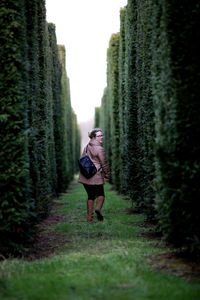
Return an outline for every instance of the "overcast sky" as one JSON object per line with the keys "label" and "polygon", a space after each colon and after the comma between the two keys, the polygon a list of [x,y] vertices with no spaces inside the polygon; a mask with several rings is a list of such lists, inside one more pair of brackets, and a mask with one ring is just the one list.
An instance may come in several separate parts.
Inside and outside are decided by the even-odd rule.
{"label": "overcast sky", "polygon": [[66,51],[66,68],[68,76],[70,80],[71,98],[72,106],[78,118],[78,122],[90,120],[94,115],[94,110],[95,106],[100,106],[104,88],[106,87],[106,54],[111,34],[119,32],[120,26],[120,19],[119,15],[121,6],[122,8],[127,4],[127,0],[46,0],[47,17],[47,21],[56,24],[57,44],[65,45]]}

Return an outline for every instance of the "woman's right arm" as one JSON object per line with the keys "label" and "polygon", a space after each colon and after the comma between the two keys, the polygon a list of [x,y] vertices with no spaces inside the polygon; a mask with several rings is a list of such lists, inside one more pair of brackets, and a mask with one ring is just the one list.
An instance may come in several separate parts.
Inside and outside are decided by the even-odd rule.
{"label": "woman's right arm", "polygon": [[101,147],[98,153],[98,155],[101,165],[102,169],[104,173],[105,177],[106,180],[110,180],[110,171],[106,160],[106,156],[105,151],[103,147]]}

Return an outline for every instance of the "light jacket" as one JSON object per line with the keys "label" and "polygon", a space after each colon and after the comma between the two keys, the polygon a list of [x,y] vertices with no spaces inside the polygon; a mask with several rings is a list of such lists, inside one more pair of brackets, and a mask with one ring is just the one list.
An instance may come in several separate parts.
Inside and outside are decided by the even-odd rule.
{"label": "light jacket", "polygon": [[[88,145],[87,150],[87,154],[90,158],[96,167],[97,168],[97,172],[94,176],[89,179],[86,178],[80,173],[78,181],[79,183],[91,185],[99,185],[104,184],[104,176],[106,179],[110,179],[110,173],[109,168],[107,164],[105,153],[105,151],[101,143],[95,140],[91,139]],[[86,155],[86,147],[85,147],[82,154],[82,157]]]}

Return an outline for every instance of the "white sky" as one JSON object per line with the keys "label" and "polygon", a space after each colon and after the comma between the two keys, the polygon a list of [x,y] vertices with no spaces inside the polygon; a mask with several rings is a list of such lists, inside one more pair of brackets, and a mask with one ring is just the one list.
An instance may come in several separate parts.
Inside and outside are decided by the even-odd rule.
{"label": "white sky", "polygon": [[46,0],[47,17],[47,21],[54,23],[56,27],[57,43],[65,45],[66,51],[66,68],[69,79],[70,77],[71,100],[72,106],[77,116],[79,122],[83,122],[91,119],[94,115],[94,107],[100,106],[104,88],[106,87],[106,58],[109,41],[112,34],[120,31],[120,8],[127,4],[127,0]]}

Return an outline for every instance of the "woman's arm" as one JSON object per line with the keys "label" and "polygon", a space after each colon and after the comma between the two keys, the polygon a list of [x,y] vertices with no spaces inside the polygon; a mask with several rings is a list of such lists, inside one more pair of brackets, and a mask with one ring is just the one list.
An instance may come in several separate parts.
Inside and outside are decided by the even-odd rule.
{"label": "woman's arm", "polygon": [[110,180],[110,171],[106,160],[106,156],[105,151],[103,147],[100,147],[100,150],[98,152],[98,157],[103,171],[105,178],[105,179]]}

